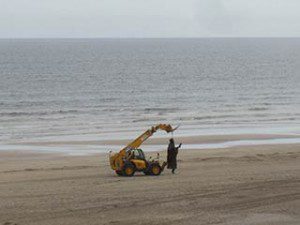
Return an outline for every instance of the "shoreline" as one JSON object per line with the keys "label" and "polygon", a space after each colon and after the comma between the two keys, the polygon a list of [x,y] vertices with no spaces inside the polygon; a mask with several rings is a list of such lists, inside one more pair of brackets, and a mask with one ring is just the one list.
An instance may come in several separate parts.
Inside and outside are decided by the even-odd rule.
{"label": "shoreline", "polygon": [[[6,151],[29,152],[54,153],[70,155],[91,155],[101,153],[106,153],[111,150],[115,152],[120,150],[133,140],[127,139],[123,139],[121,140],[95,140],[51,141],[20,142],[12,144],[0,144],[0,152]],[[235,147],[265,145],[272,145],[276,144],[280,145],[291,144],[296,144],[300,143],[300,135],[261,134],[240,134],[238,135],[206,135],[174,137],[176,144],[183,143],[183,149],[187,150],[194,149],[204,150],[207,149],[218,149]],[[167,148],[169,137],[151,137],[143,143],[141,147],[145,152],[162,151]]]}

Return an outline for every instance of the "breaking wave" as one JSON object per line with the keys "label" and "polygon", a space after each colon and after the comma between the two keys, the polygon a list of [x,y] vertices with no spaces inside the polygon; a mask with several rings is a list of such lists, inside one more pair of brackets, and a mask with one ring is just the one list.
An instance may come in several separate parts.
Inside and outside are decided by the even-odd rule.
{"label": "breaking wave", "polygon": [[265,111],[269,109],[266,107],[253,107],[248,109],[250,111]]}
{"label": "breaking wave", "polygon": [[0,113],[0,116],[12,117],[29,116],[42,116],[58,114],[62,114],[75,113],[80,112],[77,110],[54,110],[56,111],[51,111],[33,112],[4,112]]}

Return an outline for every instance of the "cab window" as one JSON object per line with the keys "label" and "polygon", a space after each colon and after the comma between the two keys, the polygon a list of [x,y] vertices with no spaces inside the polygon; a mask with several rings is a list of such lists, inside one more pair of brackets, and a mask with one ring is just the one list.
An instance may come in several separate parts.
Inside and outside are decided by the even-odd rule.
{"label": "cab window", "polygon": [[144,159],[144,155],[142,151],[138,149],[135,149],[133,153],[134,153],[134,158],[137,159]]}

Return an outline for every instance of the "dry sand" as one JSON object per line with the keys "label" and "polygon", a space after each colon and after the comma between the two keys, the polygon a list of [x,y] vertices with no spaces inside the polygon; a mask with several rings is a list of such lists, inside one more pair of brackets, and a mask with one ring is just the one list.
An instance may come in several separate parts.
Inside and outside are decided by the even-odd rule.
{"label": "dry sand", "polygon": [[156,177],[140,175],[128,178],[116,176],[110,169],[106,155],[80,156],[69,156],[54,154],[22,153],[18,152],[0,152],[0,225],[15,224],[58,225],[129,224],[188,224],[269,225],[300,224],[300,144],[289,145],[238,147],[228,149],[192,150],[179,152],[178,174],[172,175],[168,169],[160,176]]}

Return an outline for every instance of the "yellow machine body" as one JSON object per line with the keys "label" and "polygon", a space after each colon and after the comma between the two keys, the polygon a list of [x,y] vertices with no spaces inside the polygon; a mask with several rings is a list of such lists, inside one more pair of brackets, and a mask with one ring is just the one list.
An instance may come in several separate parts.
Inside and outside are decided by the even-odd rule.
{"label": "yellow machine body", "polygon": [[137,170],[142,170],[146,169],[147,165],[145,161],[145,160],[136,159],[132,159],[131,162],[136,166]]}

